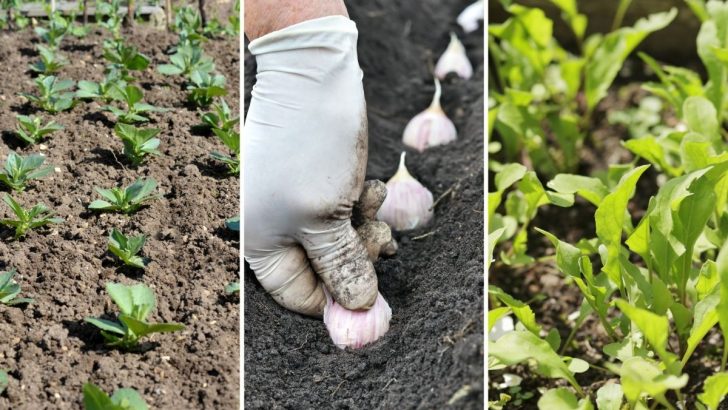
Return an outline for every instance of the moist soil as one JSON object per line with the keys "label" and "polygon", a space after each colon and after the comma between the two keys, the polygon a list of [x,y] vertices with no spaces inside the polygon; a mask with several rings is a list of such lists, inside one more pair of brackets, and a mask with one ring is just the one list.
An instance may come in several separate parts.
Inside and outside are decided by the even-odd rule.
{"label": "moist soil", "polygon": [[[458,140],[446,146],[432,148],[421,154],[407,149],[407,164],[410,172],[438,198],[434,222],[428,227],[395,235],[400,247],[395,256],[375,263],[381,292],[393,310],[390,330],[382,339],[359,350],[340,350],[333,345],[322,321],[283,310],[266,294],[246,265],[244,281],[245,407],[253,409],[314,409],[331,408],[354,409],[434,408],[482,409],[484,368],[483,255],[483,154],[484,105],[483,92],[483,31],[462,35],[454,19],[469,1],[444,2],[431,0],[392,2],[383,0],[347,2],[351,18],[357,23],[359,33],[358,54],[364,77],[369,123],[369,157],[367,179],[387,180],[395,171],[403,146],[401,139],[406,122],[429,105],[434,91],[431,69],[440,53],[447,47],[450,30],[460,34],[474,68],[474,77],[466,81],[452,75],[443,82],[443,108],[458,128]],[[254,58],[246,55],[246,102],[254,80],[255,70]]]}
{"label": "moist soil", "polygon": [[[545,206],[540,209],[529,230],[528,254],[536,258],[536,262],[523,266],[508,266],[499,261],[497,255],[508,248],[508,243],[496,247],[494,253],[496,260],[491,266],[488,283],[501,288],[517,299],[528,303],[533,310],[537,321],[547,331],[553,328],[557,329],[564,343],[575,325],[568,316],[579,310],[583,297],[575,283],[566,281],[553,259],[554,249],[547,239],[533,229],[537,227],[550,232],[566,242],[575,243],[582,239],[596,237],[596,228],[594,220],[595,206],[577,196],[575,205],[568,208]],[[593,140],[587,141],[582,150],[577,174],[590,175],[607,170],[610,164],[625,164],[634,160],[634,156],[620,144],[631,137],[625,127],[608,123],[607,113],[637,107],[641,99],[648,95],[633,77],[620,77],[595,112],[591,129]],[[488,380],[489,400],[497,400],[503,392],[513,397],[505,409],[535,409],[542,392],[555,387],[570,387],[565,380],[540,377],[526,365],[517,365],[502,370],[490,371]],[[697,395],[701,393],[704,380],[720,367],[722,338],[715,327],[704,339],[693,354],[684,371],[689,377],[688,385],[682,391],[687,399],[688,408],[694,408]],[[603,347],[612,341],[595,315],[591,315],[576,332],[572,343],[562,355],[580,358],[601,367],[610,359],[603,352]],[[648,206],[649,199],[658,192],[658,172],[652,165],[642,176],[628,207],[634,226],[638,223]],[[608,382],[619,382],[619,377],[613,373],[593,366],[589,371],[574,376],[587,394],[594,398],[597,390]],[[503,373],[515,374],[524,379],[515,393],[497,386],[504,382]],[[672,125],[678,120],[669,110],[664,113],[663,122]],[[677,339],[670,341],[672,348],[677,351]],[[632,58],[626,63],[633,66],[640,65]],[[676,402],[673,393],[667,393],[667,399]],[[728,402],[723,402],[719,409],[728,409]],[[639,160],[638,165],[649,164],[643,160]],[[494,173],[489,173],[491,187]],[[540,177],[543,184],[549,179]]]}
{"label": "moist soil", "polygon": [[[32,232],[16,242],[9,230],[0,229],[0,270],[15,268],[23,296],[35,298],[33,303],[24,307],[0,306],[0,368],[9,370],[10,386],[0,397],[0,409],[77,409],[82,407],[82,385],[90,380],[109,393],[121,387],[136,388],[151,407],[161,409],[237,409],[239,401],[239,305],[236,297],[225,296],[224,286],[237,279],[239,268],[239,234],[225,230],[224,220],[239,213],[239,178],[229,175],[208,156],[212,150],[227,152],[215,137],[192,134],[191,127],[199,123],[199,113],[187,106],[182,77],[157,74],[156,65],[169,62],[166,51],[178,41],[175,35],[140,25],[122,35],[151,59],[151,66],[143,72],[132,72],[144,90],[146,102],[172,110],[152,115],[151,125],[161,129],[161,154],[134,168],[123,158],[121,141],[113,135],[114,117],[94,102],[79,102],[72,110],[52,116],[35,110],[18,93],[36,91],[28,65],[37,60],[35,35],[30,31],[0,33],[0,85],[0,108],[1,152],[4,161],[10,149],[26,154],[43,152],[56,172],[32,184],[24,193],[13,194],[26,208],[43,201],[66,222]],[[82,320],[89,316],[115,317],[118,312],[106,293],[106,282],[144,283],[154,290],[159,305],[149,320],[184,323],[187,329],[178,333],[153,335],[138,351],[126,352],[106,348],[98,330]],[[133,215],[89,213],[86,206],[98,197],[93,188],[127,185],[140,177],[154,177],[161,197]],[[60,49],[70,62],[58,75],[64,79],[100,81],[103,75],[102,43],[108,35],[96,29],[83,39],[65,37]],[[202,46],[228,80],[228,101],[234,113],[239,107],[239,58],[237,37],[210,40]],[[149,236],[142,254],[152,260],[145,270],[128,270],[106,251],[107,237],[113,227],[129,234]],[[14,137],[15,115],[32,113],[65,126],[40,145],[24,146]],[[0,217],[10,217],[9,207],[0,206]]]}

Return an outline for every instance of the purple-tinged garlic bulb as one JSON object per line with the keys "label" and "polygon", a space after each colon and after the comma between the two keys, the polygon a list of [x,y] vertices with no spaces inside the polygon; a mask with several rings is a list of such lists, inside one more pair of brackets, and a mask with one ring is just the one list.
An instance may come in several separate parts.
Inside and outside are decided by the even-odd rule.
{"label": "purple-tinged garlic bulb", "polygon": [[447,144],[453,141],[457,138],[457,131],[453,123],[447,116],[443,110],[440,103],[441,93],[441,87],[439,81],[435,78],[435,93],[431,104],[426,110],[421,112],[411,119],[405,128],[403,135],[403,142],[404,144],[421,152],[430,147]]}
{"label": "purple-tinged garlic bulb", "polygon": [[427,225],[433,217],[433,194],[411,175],[405,167],[405,153],[402,152],[398,169],[394,176],[386,183],[387,195],[377,214],[379,220],[387,223],[392,229],[400,231],[414,229]]}
{"label": "purple-tinged garlic bulb", "polygon": [[389,324],[392,314],[391,308],[379,292],[374,304],[369,310],[349,310],[335,302],[329,294],[325,291],[327,301],[324,311],[323,320],[335,345],[341,349],[349,348],[358,349],[379,339],[389,330]]}
{"label": "purple-tinged garlic bulb", "polygon": [[436,77],[442,80],[451,72],[455,72],[460,77],[467,80],[472,76],[473,72],[472,66],[467,56],[463,45],[454,33],[450,33],[450,42],[447,48],[438,61],[435,68],[434,73]]}

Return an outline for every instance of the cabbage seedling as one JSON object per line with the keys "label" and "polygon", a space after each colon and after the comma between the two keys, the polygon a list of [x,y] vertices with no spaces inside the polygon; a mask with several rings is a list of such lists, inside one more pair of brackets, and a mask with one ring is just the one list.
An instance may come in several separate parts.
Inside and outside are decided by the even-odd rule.
{"label": "cabbage seedling", "polygon": [[133,213],[142,207],[147,202],[158,198],[158,195],[153,195],[152,191],[157,187],[157,183],[154,179],[151,178],[144,180],[139,179],[132,184],[125,188],[117,187],[106,189],[96,188],[96,191],[107,200],[95,200],[89,204],[88,208],[92,210],[101,211],[118,211],[127,214]]}
{"label": "cabbage seedling", "polygon": [[24,157],[12,151],[9,154],[3,170],[0,170],[0,182],[12,189],[16,191],[23,191],[28,181],[32,179],[38,179],[47,175],[52,171],[52,167],[48,167],[40,168],[45,160],[45,156],[38,154],[34,154]]}
{"label": "cabbage seedling", "polygon": [[220,98],[220,103],[212,105],[212,111],[207,113],[203,114],[201,118],[203,125],[208,126],[212,129],[219,129],[225,131],[232,131],[239,122],[239,117],[233,115],[229,107],[224,99]]}
{"label": "cabbage seedling", "polygon": [[63,126],[52,121],[51,121],[44,125],[42,123],[42,118],[40,117],[20,115],[16,115],[16,119],[18,123],[16,130],[18,137],[29,144],[39,143],[45,137],[56,131],[63,129]]}
{"label": "cabbage seedling", "polygon": [[113,229],[108,239],[108,250],[119,258],[126,265],[137,268],[144,269],[149,260],[138,255],[145,243],[146,239],[146,235],[132,236],[126,236],[116,229]]}
{"label": "cabbage seedling", "polygon": [[149,410],[148,406],[140,394],[136,390],[128,388],[117,389],[111,397],[97,386],[91,383],[86,383],[83,387],[83,396],[84,410]]}
{"label": "cabbage seedling", "polygon": [[20,285],[16,283],[13,277],[16,273],[15,269],[11,269],[10,271],[4,272],[0,272],[0,303],[7,305],[27,304],[33,302],[33,299],[29,298],[19,298],[17,297],[21,291]]}
{"label": "cabbage seedling", "polygon": [[130,123],[145,122],[149,120],[144,114],[151,112],[166,112],[166,109],[157,107],[146,103],[142,103],[143,93],[141,89],[132,85],[128,85],[124,87],[113,87],[111,91],[113,98],[122,102],[126,105],[126,111],[110,105],[104,107],[104,110],[112,113],[118,118],[119,122],[126,123]]}
{"label": "cabbage seedling", "polygon": [[224,75],[204,73],[196,70],[190,75],[190,82],[187,87],[188,93],[188,101],[198,107],[206,107],[210,105],[215,97],[223,96],[227,94],[225,87],[225,79]]}
{"label": "cabbage seedling", "polygon": [[83,80],[78,82],[78,89],[76,92],[76,97],[83,99],[99,99],[107,103],[111,102],[116,94],[112,91],[116,88],[123,89],[128,85],[122,78],[122,74],[117,70],[112,68],[112,69],[108,71],[104,79],[99,83]]}
{"label": "cabbage seedling", "polygon": [[31,65],[30,64],[30,69],[35,72],[45,75],[50,75],[57,72],[68,63],[67,59],[53,50],[40,45],[39,44],[38,49],[40,56],[40,60]]}
{"label": "cabbage seedling", "polygon": [[195,71],[199,71],[203,73],[208,73],[214,70],[215,65],[210,57],[204,55],[200,47],[193,45],[178,46],[177,52],[170,57],[170,64],[163,64],[158,66],[157,69],[161,74],[168,75],[183,75],[188,76]]}
{"label": "cabbage seedling", "polygon": [[48,207],[41,203],[37,204],[27,211],[9,195],[5,194],[3,200],[11,209],[18,219],[1,219],[0,224],[2,224],[15,229],[15,239],[19,238],[25,235],[28,230],[40,227],[53,223],[61,223],[64,221],[62,218],[52,217],[53,213]]}
{"label": "cabbage seedling", "polygon": [[157,149],[160,144],[160,140],[154,137],[162,130],[155,128],[150,128],[142,129],[129,124],[117,123],[114,129],[115,134],[121,139],[124,145],[123,154],[135,165],[140,164],[147,154],[158,155],[162,154]]}
{"label": "cabbage seedling", "polygon": [[125,45],[121,39],[110,41],[104,41],[103,56],[110,64],[111,69],[120,71],[124,80],[130,81],[134,80],[127,75],[129,70],[140,71],[146,69],[150,62],[149,58],[145,55],[139,52],[135,47]]}
{"label": "cabbage seedling", "polygon": [[220,139],[234,154],[234,156],[230,156],[217,152],[213,152],[210,154],[213,158],[226,164],[230,174],[239,174],[240,170],[240,161],[239,157],[240,153],[240,134],[234,131],[225,131],[218,129],[213,129],[213,131]]}
{"label": "cabbage seedling", "polygon": [[121,312],[117,322],[98,318],[88,317],[84,320],[101,329],[101,333],[108,345],[125,349],[129,349],[137,346],[141,338],[150,334],[172,332],[183,330],[185,326],[179,323],[147,323],[147,317],[156,307],[156,297],[150,288],[143,284],[128,286],[118,283],[107,283],[106,288],[109,295]]}
{"label": "cabbage seedling", "polygon": [[74,103],[74,93],[67,91],[75,85],[75,82],[71,80],[60,80],[53,76],[38,77],[35,81],[40,95],[36,95],[25,93],[20,93],[20,95],[26,98],[31,102],[43,110],[53,114],[70,109]]}

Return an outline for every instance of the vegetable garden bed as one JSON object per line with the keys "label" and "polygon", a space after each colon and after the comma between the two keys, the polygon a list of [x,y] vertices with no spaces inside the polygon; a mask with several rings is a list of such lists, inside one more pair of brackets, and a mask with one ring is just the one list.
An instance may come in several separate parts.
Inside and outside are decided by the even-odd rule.
{"label": "vegetable garden bed", "polygon": [[[102,101],[79,101],[72,109],[53,115],[40,111],[17,94],[35,92],[34,75],[27,67],[38,60],[37,37],[30,29],[0,33],[0,85],[0,131],[0,155],[4,163],[10,149],[24,155],[41,152],[55,171],[13,196],[26,207],[42,201],[66,221],[30,232],[24,238],[13,240],[11,230],[0,229],[0,270],[18,269],[15,278],[22,288],[21,295],[35,300],[26,306],[0,306],[0,328],[4,338],[0,346],[0,369],[8,370],[10,385],[0,397],[0,408],[27,409],[78,409],[82,403],[82,385],[90,381],[110,394],[121,387],[135,388],[152,408],[207,409],[237,408],[239,379],[239,319],[237,297],[224,294],[225,285],[238,279],[239,265],[239,234],[225,229],[225,220],[239,213],[239,177],[228,174],[226,166],[210,157],[211,151],[226,151],[216,136],[191,131],[200,121],[200,113],[189,105],[182,76],[164,76],[156,68],[170,61],[168,49],[177,44],[177,35],[138,24],[132,31],[122,30],[125,44],[135,46],[152,61],[147,69],[134,72],[135,84],[144,91],[144,102],[171,110],[151,113],[149,126],[159,128],[160,156],[149,156],[135,168],[122,153],[122,141],[114,135],[115,116],[102,110]],[[112,319],[118,312],[104,289],[107,282],[144,283],[155,292],[158,306],[152,313],[153,322],[182,322],[185,330],[144,339],[139,348],[127,352],[107,347],[97,329],[83,319],[89,317]],[[95,27],[84,39],[66,35],[58,51],[70,61],[57,75],[62,79],[101,81],[104,75],[102,44],[109,33]],[[155,178],[160,197],[132,215],[92,212],[87,205],[100,197],[94,189],[130,185],[138,178]],[[227,102],[234,113],[239,107],[239,51],[237,35],[206,40],[201,47],[215,61],[216,71],[226,76]],[[127,234],[148,235],[142,254],[151,260],[144,270],[121,267],[118,259],[107,252],[107,238],[113,227]],[[16,114],[39,115],[64,126],[39,144],[26,145],[15,136]],[[2,204],[0,216],[9,218],[11,210]]]}
{"label": "vegetable garden bed", "polygon": [[[407,149],[407,169],[437,197],[443,196],[435,208],[434,222],[428,227],[394,235],[400,244],[396,256],[376,262],[380,290],[393,310],[390,331],[378,342],[358,350],[339,350],[333,344],[322,321],[292,313],[277,305],[263,290],[246,264],[244,281],[245,303],[245,406],[254,409],[289,408],[444,408],[450,400],[453,408],[481,409],[483,404],[483,237],[483,42],[481,30],[463,36],[454,19],[470,2],[460,1],[451,4],[430,0],[399,2],[373,1],[347,2],[348,11],[359,29],[358,59],[363,70],[369,122],[369,156],[367,179],[386,180],[394,174],[403,149],[402,134],[407,122],[430,104],[434,90],[431,73],[435,62],[448,45],[450,30],[458,32],[474,68],[474,77],[465,81],[452,74],[442,84],[442,106],[457,128],[459,139],[447,145],[431,148],[421,154]],[[246,102],[255,79],[255,59],[246,54]]]}

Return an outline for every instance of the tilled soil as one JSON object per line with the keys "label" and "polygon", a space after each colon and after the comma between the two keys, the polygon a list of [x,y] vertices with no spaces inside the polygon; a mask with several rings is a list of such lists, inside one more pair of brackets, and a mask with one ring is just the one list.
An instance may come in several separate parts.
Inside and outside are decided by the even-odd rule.
{"label": "tilled soil", "polygon": [[[386,180],[395,172],[400,153],[406,149],[400,140],[407,121],[429,105],[434,89],[431,70],[440,53],[446,48],[451,30],[460,34],[476,73],[469,81],[451,76],[443,82],[443,107],[458,128],[458,140],[446,146],[432,148],[421,154],[408,150],[407,163],[410,172],[438,197],[443,196],[435,211],[435,222],[428,227],[396,235],[400,247],[396,256],[376,263],[381,292],[394,311],[390,330],[381,340],[360,350],[338,350],[332,343],[322,321],[291,313],[277,305],[262,289],[247,266],[244,279],[245,406],[254,409],[285,409],[342,408],[348,409],[441,408],[483,409],[483,330],[483,206],[484,110],[483,87],[483,31],[463,36],[454,19],[469,2],[412,1],[394,2],[375,0],[346,3],[359,31],[358,59],[363,70],[369,122],[369,158],[367,178]],[[254,57],[246,56],[246,102],[255,77]]]}
{"label": "tilled soil", "polygon": [[[121,141],[113,135],[114,117],[94,102],[79,102],[72,110],[52,116],[37,111],[17,93],[36,91],[28,65],[38,59],[34,47],[37,41],[31,30],[0,33],[0,131],[0,154],[4,160],[11,149],[24,154],[43,152],[56,171],[14,197],[27,207],[43,201],[66,222],[29,233],[26,238],[14,242],[11,231],[0,230],[0,270],[16,268],[23,295],[36,300],[25,308],[0,305],[0,368],[9,370],[10,386],[0,398],[0,408],[27,409],[79,409],[82,402],[82,385],[89,380],[109,393],[121,387],[137,388],[151,407],[161,409],[237,409],[239,401],[239,318],[237,298],[224,296],[224,285],[236,279],[239,271],[239,235],[226,230],[223,221],[239,212],[239,178],[225,175],[225,169],[209,158],[210,151],[226,149],[215,137],[192,134],[191,127],[199,123],[199,113],[187,106],[182,76],[169,77],[156,73],[156,65],[169,62],[166,51],[178,41],[176,35],[140,26],[123,36],[153,61],[145,72],[132,72],[145,92],[145,102],[172,110],[152,115],[151,125],[161,129],[161,154],[135,169],[123,158]],[[107,349],[97,329],[82,321],[86,316],[115,316],[118,312],[105,291],[105,283],[109,282],[144,283],[154,289],[159,306],[149,320],[181,322],[187,326],[183,332],[153,336],[135,353]],[[89,213],[86,206],[98,197],[93,188],[127,185],[140,177],[152,177],[158,181],[160,198],[133,215]],[[103,76],[102,42],[109,35],[96,29],[85,38],[65,37],[60,50],[71,61],[58,75],[65,79],[99,81]],[[239,106],[239,60],[237,37],[210,40],[202,46],[228,80],[228,102],[235,113]],[[142,253],[152,261],[145,271],[127,269],[106,252],[108,234],[114,227],[127,234],[145,234],[149,237]],[[13,135],[17,113],[35,113],[65,126],[40,145],[25,147]],[[0,217],[10,217],[9,208],[0,205]]]}

